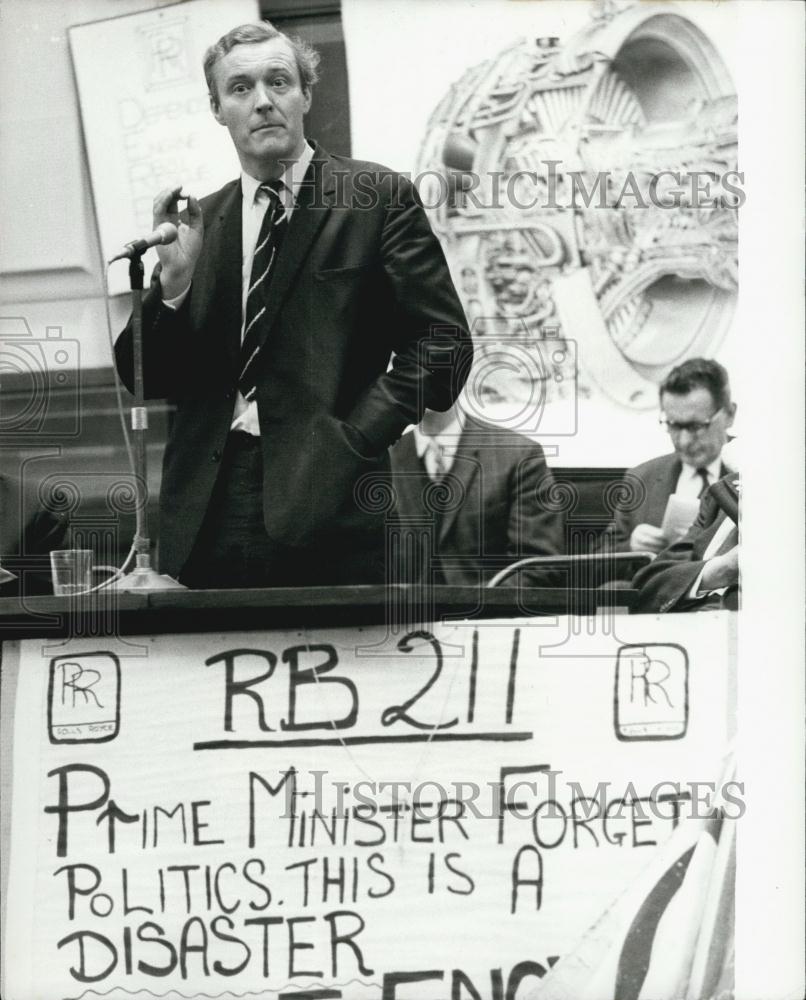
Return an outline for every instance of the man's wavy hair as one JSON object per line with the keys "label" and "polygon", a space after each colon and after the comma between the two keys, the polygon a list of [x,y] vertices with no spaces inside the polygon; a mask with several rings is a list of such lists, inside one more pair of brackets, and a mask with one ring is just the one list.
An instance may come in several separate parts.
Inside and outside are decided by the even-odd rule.
{"label": "man's wavy hair", "polygon": [[660,386],[659,393],[662,401],[663,394],[685,395],[697,388],[705,388],[710,394],[718,410],[731,405],[731,394],[728,373],[722,365],[712,359],[692,358],[684,362],[670,371]]}
{"label": "man's wavy hair", "polygon": [[241,25],[229,31],[207,49],[203,62],[204,73],[211,99],[217,105],[219,100],[214,78],[214,69],[218,61],[238,45],[259,43],[278,37],[285,38],[293,51],[303,90],[309,92],[319,78],[318,71],[321,56],[310,44],[299,38],[289,36],[280,31],[267,21]]}

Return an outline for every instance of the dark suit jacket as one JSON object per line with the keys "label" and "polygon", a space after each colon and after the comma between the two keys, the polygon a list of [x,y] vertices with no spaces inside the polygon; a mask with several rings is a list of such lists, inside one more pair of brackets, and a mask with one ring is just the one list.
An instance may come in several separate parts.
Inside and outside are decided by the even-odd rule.
{"label": "dark suit jacket", "polygon": [[[377,534],[382,545],[384,513],[353,495],[358,480],[388,471],[388,448],[409,424],[418,422],[425,407],[447,410],[464,382],[473,353],[466,322],[441,249],[410,182],[380,166],[331,156],[318,147],[301,189],[272,278],[258,369],[256,396],[263,454],[264,521],[269,538],[285,546],[318,545],[335,533]],[[209,502],[232,417],[240,369],[242,225],[240,180],[203,199],[204,243],[188,297],[175,313],[162,305],[157,268],[143,303],[146,396],[176,399],[177,413],[165,451],[160,504],[160,570],[177,576],[189,555]],[[116,343],[116,362],[123,381],[132,390],[132,332],[129,324]]]}
{"label": "dark suit jacket", "polygon": [[[704,494],[697,519],[685,537],[660,553],[655,560],[636,574],[632,586],[639,591],[635,612],[660,612],[696,610],[708,597],[693,599],[685,597],[705,565],[703,556],[712,539],[727,516],[738,525],[739,511],[738,475],[732,473],[712,485]],[[722,603],[728,607],[736,607],[734,588],[729,588]]]}
{"label": "dark suit jacket", "polygon": [[4,568],[14,573],[17,578],[0,585],[0,596],[52,594],[48,555],[51,550],[64,546],[69,524],[66,514],[43,509],[35,490],[25,485],[15,476],[0,473],[0,556],[3,560]]}
{"label": "dark suit jacket", "polygon": [[[392,450],[392,470],[398,510],[404,526],[411,517],[424,517],[435,531],[435,551],[446,585],[476,585],[489,579],[498,570],[520,558],[532,555],[558,555],[563,549],[563,521],[557,505],[548,496],[554,481],[540,445],[513,431],[476,421],[468,416],[451,469],[436,489],[417,454],[413,434],[405,434]],[[546,584],[546,572],[522,575],[522,582]],[[440,493],[446,502],[440,505]]]}
{"label": "dark suit jacket", "polygon": [[[620,498],[614,512],[614,520],[607,533],[608,540],[616,551],[630,551],[630,537],[635,527],[640,524],[649,524],[660,528],[669,498],[675,492],[682,465],[677,455],[673,453],[652,459],[626,471],[624,478],[627,487],[624,497]],[[729,470],[723,464],[719,475],[724,476]]]}

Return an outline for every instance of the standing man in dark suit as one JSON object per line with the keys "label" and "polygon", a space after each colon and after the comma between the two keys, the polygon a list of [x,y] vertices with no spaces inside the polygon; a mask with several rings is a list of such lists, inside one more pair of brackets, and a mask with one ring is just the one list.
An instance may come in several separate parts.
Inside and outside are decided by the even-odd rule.
{"label": "standing man in dark suit", "polygon": [[693,501],[700,499],[706,489],[730,471],[721,458],[735,416],[736,404],[732,402],[727,371],[716,361],[694,357],[670,371],[660,388],[661,420],[669,433],[674,449],[673,453],[650,460],[627,471],[625,479],[629,485],[628,496],[637,498],[637,504],[629,503],[615,513],[614,523],[605,537],[617,551],[640,551],[661,552],[672,540],[660,529],[671,494]]}
{"label": "standing man in dark suit", "polygon": [[[181,185],[161,192],[154,202],[154,225],[172,221],[180,231],[176,242],[159,248],[160,260],[144,302],[145,387],[147,396],[175,398],[178,410],[165,453],[160,505],[160,569],[193,587],[297,585],[384,581],[384,514],[363,501],[362,485],[388,471],[388,450],[407,425],[418,422],[425,407],[448,409],[465,380],[473,352],[464,317],[443,254],[411,183],[384,167],[333,156],[306,141],[303,124],[316,79],[317,53],[265,23],[234,28],[207,51],[204,65],[213,115],[229,132],[242,165],[242,176],[200,202],[188,195],[186,213],[180,217]],[[116,363],[126,385],[132,386],[132,339],[129,325],[116,343]]]}
{"label": "standing man in dark suit", "polygon": [[[418,524],[433,536],[431,565],[409,567],[408,578],[421,579],[423,572],[431,574],[429,582],[451,585],[481,585],[504,567],[523,557],[559,555],[563,550],[563,523],[558,503],[550,497],[554,481],[540,445],[511,430],[490,425],[465,412],[459,402],[447,413],[427,411],[420,425],[401,438],[392,450],[393,481],[402,523]],[[523,571],[522,583],[547,584],[546,571]]]}
{"label": "standing man in dark suit", "polygon": [[708,489],[702,500],[697,520],[684,538],[660,553],[655,560],[636,574],[632,586],[640,592],[634,611],[639,612],[695,611],[719,608],[737,610],[739,598],[739,531],[740,509],[738,475],[730,474]]}

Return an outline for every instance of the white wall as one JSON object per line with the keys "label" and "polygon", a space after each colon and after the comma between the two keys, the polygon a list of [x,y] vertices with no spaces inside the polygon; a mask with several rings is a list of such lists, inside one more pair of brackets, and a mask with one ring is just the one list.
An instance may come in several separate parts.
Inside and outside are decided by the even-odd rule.
{"label": "white wall", "polygon": [[[43,337],[47,327],[61,327],[63,339],[76,341],[81,368],[105,367],[111,363],[103,290],[101,265],[67,37],[68,26],[159,7],[157,0],[3,0],[0,21],[0,210],[0,317],[25,317],[35,337]],[[113,326],[116,331],[123,323],[129,307],[124,298],[112,299]]]}

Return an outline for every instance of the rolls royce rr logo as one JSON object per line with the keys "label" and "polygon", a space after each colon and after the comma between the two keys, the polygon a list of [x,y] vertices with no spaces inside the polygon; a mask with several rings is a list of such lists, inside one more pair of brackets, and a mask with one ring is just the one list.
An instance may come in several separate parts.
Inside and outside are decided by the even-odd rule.
{"label": "rolls royce rr logo", "polygon": [[51,743],[94,743],[111,741],[118,735],[120,723],[121,674],[119,660],[114,654],[105,652],[63,655],[51,659],[49,671],[48,718],[48,735]]}
{"label": "rolls royce rr logo", "polygon": [[621,741],[679,739],[685,736],[688,722],[688,658],[685,648],[676,644],[637,644],[621,646],[617,654],[614,707],[614,725],[617,738]]}

